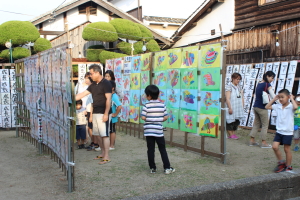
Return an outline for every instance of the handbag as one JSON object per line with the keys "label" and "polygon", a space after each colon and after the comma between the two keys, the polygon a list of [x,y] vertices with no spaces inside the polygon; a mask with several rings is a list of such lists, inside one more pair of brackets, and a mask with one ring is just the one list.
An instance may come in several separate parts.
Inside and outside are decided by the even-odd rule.
{"label": "handbag", "polygon": [[263,92],[262,91],[262,96],[263,104],[265,104],[269,103],[270,100],[269,95],[266,91],[267,91],[267,84],[266,82],[266,86]]}

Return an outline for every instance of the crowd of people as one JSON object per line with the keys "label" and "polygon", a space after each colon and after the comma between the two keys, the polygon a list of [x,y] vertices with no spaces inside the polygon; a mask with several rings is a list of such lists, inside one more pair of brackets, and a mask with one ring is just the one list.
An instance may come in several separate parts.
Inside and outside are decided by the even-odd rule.
{"label": "crowd of people", "polygon": [[[275,74],[271,71],[267,71],[263,76],[263,80],[257,84],[255,91],[255,101],[253,106],[253,110],[255,117],[253,125],[250,134],[249,146],[259,146],[262,148],[272,148],[278,161],[277,165],[273,171],[276,172],[290,171],[293,169],[291,165],[292,159],[291,147],[293,138],[295,142],[294,151],[299,151],[300,106],[300,95],[294,96],[286,89],[280,90],[276,96],[270,83],[274,80]],[[227,109],[226,110],[226,121],[227,139],[238,139],[240,138],[236,135],[236,131],[243,117],[244,99],[243,90],[239,84],[243,77],[238,73],[233,73],[231,77],[232,80],[230,84],[225,86],[225,93]],[[266,140],[267,130],[268,132],[269,121],[268,110],[272,110],[277,113],[276,122],[276,133],[272,145],[268,144]],[[286,157],[284,161],[278,146],[283,144]],[[259,130],[261,128],[260,134],[261,144],[255,140],[255,138]],[[272,100],[264,100],[264,92]]]}

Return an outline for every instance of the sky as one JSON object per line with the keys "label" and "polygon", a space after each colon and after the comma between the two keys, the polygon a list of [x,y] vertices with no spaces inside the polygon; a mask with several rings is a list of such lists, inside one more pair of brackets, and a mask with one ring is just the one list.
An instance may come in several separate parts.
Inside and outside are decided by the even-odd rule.
{"label": "sky", "polygon": [[[1,24],[7,21],[16,20],[27,21],[32,19],[46,12],[53,10],[59,6],[59,5],[65,1],[63,0],[0,0],[0,24]],[[27,15],[16,14],[5,12],[2,11],[6,11],[25,14]],[[71,0],[67,0],[64,2],[67,2]]]}

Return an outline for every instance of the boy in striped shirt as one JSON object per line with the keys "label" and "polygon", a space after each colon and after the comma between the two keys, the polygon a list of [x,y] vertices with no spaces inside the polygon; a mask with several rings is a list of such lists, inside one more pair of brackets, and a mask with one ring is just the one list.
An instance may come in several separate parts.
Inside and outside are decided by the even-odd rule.
{"label": "boy in striped shirt", "polygon": [[155,141],[157,144],[160,152],[164,167],[164,173],[169,174],[175,172],[174,168],[170,167],[170,163],[168,157],[165,145],[165,140],[164,138],[162,122],[167,120],[168,116],[166,110],[166,106],[158,100],[159,92],[159,88],[154,85],[149,85],[145,88],[145,92],[148,102],[143,107],[141,114],[141,119],[145,121],[144,126],[144,135],[146,138],[148,151],[147,152],[148,157],[148,161],[150,168],[150,173],[156,173],[155,156]]}

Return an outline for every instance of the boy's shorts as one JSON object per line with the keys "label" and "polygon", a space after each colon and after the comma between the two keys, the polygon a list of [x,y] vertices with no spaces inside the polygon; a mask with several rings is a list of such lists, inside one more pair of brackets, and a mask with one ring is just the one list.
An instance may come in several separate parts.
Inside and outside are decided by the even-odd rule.
{"label": "boy's shorts", "polygon": [[89,122],[90,114],[90,112],[87,112],[87,116],[88,126],[90,129],[93,129],[93,125],[92,122]]}
{"label": "boy's shorts", "polygon": [[279,142],[281,146],[282,145],[291,145],[292,141],[293,135],[283,135],[279,133],[276,132],[276,134],[274,138],[274,142]]}
{"label": "boy's shorts", "polygon": [[112,123],[112,120],[110,120],[110,133],[116,133],[115,123]]}
{"label": "boy's shorts", "polygon": [[102,121],[103,117],[103,114],[93,114],[93,135],[98,136],[105,137],[109,137],[109,133],[110,127],[109,127],[111,115],[108,116],[108,120],[105,122]]}
{"label": "boy's shorts", "polygon": [[86,138],[86,125],[76,125],[76,140],[82,139],[83,140],[87,139]]}
{"label": "boy's shorts", "polygon": [[297,129],[296,131],[295,129],[293,135],[295,140],[298,140],[299,139],[299,135],[300,129]]}

